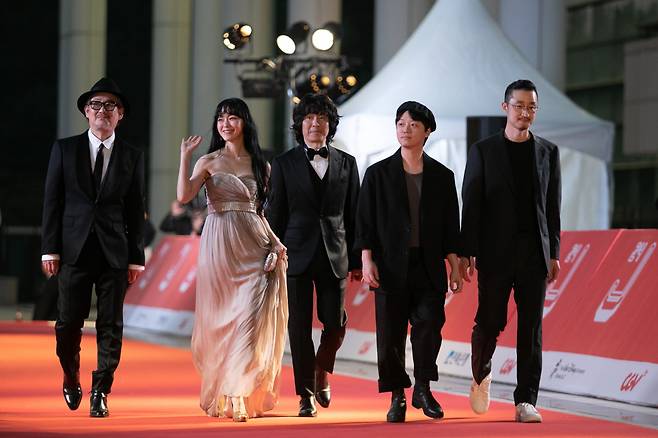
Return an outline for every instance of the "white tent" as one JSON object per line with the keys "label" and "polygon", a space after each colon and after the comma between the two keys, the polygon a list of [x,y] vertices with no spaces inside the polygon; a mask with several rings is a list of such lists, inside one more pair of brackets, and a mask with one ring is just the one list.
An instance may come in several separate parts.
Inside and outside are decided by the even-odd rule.
{"label": "white tent", "polygon": [[532,131],[560,146],[563,182],[562,225],[569,230],[609,228],[609,198],[608,165],[611,158],[614,129],[613,124],[597,118],[577,106],[540,75],[506,37],[478,0],[438,0],[416,31],[382,70],[353,97],[340,108],[341,120],[335,138],[335,145],[348,151],[356,157],[362,176],[367,167],[394,152],[398,148],[394,120],[396,108],[405,100],[416,100],[431,108],[437,119],[437,130],[429,138],[424,150],[455,171],[457,187],[460,192],[466,160],[466,116],[481,116],[504,115],[500,107],[505,87],[515,79],[530,79],[536,84],[539,94],[539,110]]}

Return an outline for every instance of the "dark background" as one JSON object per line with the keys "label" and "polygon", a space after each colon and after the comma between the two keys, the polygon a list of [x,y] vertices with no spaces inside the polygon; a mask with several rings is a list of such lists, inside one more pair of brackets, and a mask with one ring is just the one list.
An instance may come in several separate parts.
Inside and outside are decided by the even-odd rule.
{"label": "dark background", "polygon": [[[59,15],[60,1],[23,0],[19,2],[1,2],[0,15],[4,18],[0,33],[2,44],[3,65],[0,74],[4,87],[0,130],[2,153],[0,164],[0,204],[1,218],[0,243],[0,276],[19,277],[19,303],[32,302],[45,280],[40,270],[40,229],[44,184],[51,145],[56,138],[57,118]],[[152,0],[108,0],[106,60],[106,74],[118,83],[131,102],[131,114],[116,130],[128,142],[145,150],[145,168],[149,170],[150,135]],[[374,0],[351,2],[344,0],[343,15],[344,34],[341,49],[344,54],[362,61],[354,66],[361,85],[372,77],[372,37],[363,39],[363,35],[373,35]],[[277,0],[275,6],[277,34],[286,30],[287,4],[286,0]],[[286,126],[281,118],[285,111],[275,111],[275,144],[283,146]],[[277,107],[283,109],[286,100],[277,98]],[[219,33],[225,23],[217,23]],[[147,199],[149,190],[147,177]]]}

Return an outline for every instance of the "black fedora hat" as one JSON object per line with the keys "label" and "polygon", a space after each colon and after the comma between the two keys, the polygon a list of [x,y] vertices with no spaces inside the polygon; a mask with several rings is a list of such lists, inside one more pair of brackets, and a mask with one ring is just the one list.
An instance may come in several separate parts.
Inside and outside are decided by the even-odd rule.
{"label": "black fedora hat", "polygon": [[129,106],[128,102],[117,85],[111,78],[103,77],[92,86],[90,90],[80,95],[77,101],[77,106],[80,112],[84,114],[84,108],[90,97],[97,93],[103,92],[113,94],[120,100],[124,110],[124,114],[129,113]]}

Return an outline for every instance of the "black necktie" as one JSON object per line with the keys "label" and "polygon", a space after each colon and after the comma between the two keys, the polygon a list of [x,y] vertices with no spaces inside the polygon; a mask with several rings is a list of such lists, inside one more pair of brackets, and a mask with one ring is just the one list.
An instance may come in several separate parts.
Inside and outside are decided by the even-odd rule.
{"label": "black necktie", "polygon": [[103,151],[105,147],[101,142],[96,157],[94,168],[94,178],[96,193],[97,195],[100,191],[102,178],[102,174],[104,161],[104,156]]}
{"label": "black necktie", "polygon": [[308,158],[309,161],[313,161],[314,157],[318,155],[323,158],[327,158],[328,156],[328,148],[325,146],[316,151],[315,149],[310,148],[306,147],[306,154]]}

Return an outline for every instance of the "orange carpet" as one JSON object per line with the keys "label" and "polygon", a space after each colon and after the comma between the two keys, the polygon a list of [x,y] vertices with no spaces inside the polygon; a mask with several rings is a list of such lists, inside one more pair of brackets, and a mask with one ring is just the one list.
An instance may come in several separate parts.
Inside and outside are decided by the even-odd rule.
{"label": "orange carpet", "polygon": [[125,339],[122,360],[109,401],[110,417],[103,419],[88,418],[90,374],[95,365],[95,341],[93,336],[84,335],[81,372],[84,397],[79,410],[72,412],[67,409],[61,395],[61,371],[56,357],[53,327],[35,323],[0,323],[0,436],[36,437],[89,436],[163,437],[184,436],[190,437],[219,436],[224,433],[241,436],[294,437],[367,437],[438,436],[467,438],[476,437],[658,437],[656,430],[543,410],[544,424],[517,424],[513,422],[513,405],[494,401],[488,414],[476,417],[469,409],[467,397],[438,393],[437,397],[446,411],[446,418],[439,421],[427,419],[419,410],[409,408],[406,424],[388,424],[384,421],[389,399],[389,394],[378,394],[376,382],[334,375],[331,380],[334,399],[330,409],[319,408],[318,418],[297,418],[297,398],[294,394],[291,368],[284,368],[281,399],[278,408],[265,417],[235,424],[229,419],[208,418],[198,407],[198,393],[199,380],[188,350],[164,347]]}

